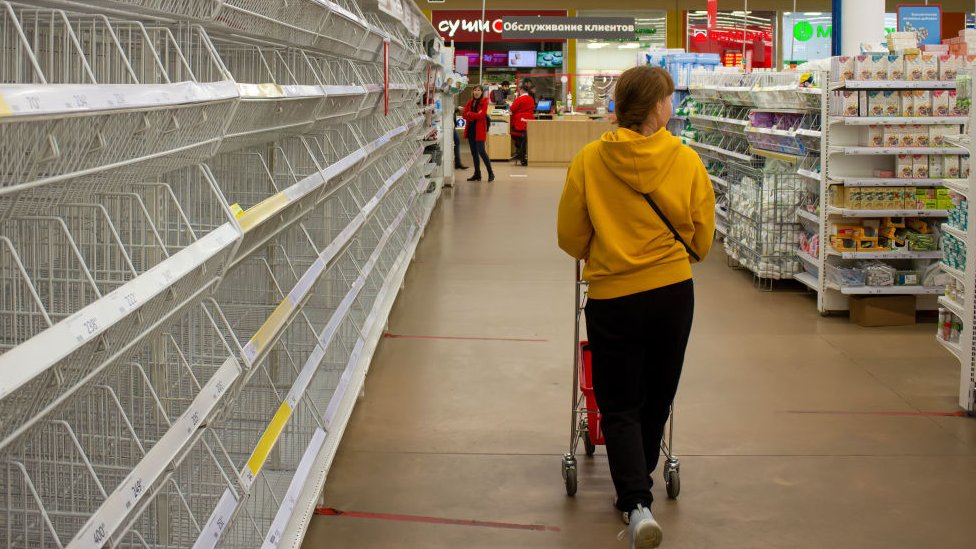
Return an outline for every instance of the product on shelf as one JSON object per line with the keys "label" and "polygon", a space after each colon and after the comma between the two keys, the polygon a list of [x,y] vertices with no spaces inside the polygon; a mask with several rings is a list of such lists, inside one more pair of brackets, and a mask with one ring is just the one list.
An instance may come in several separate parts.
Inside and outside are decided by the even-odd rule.
{"label": "product on shelf", "polygon": [[943,263],[956,270],[964,271],[966,267],[966,257],[967,249],[965,243],[949,233],[942,235]]}
{"label": "product on shelf", "polygon": [[953,205],[949,211],[948,224],[957,229],[964,232],[968,230],[968,199],[963,195],[951,191],[949,198]]}
{"label": "product on shelf", "polygon": [[955,344],[959,344],[960,340],[960,336],[963,328],[963,323],[961,319],[948,309],[939,308],[939,326],[938,337],[944,341]]}

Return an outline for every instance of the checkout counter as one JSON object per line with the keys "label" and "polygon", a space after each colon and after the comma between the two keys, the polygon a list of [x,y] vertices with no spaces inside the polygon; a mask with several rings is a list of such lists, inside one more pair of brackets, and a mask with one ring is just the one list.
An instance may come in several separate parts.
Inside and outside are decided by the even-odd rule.
{"label": "checkout counter", "polygon": [[567,166],[584,146],[599,139],[605,132],[614,130],[615,126],[607,115],[566,114],[559,116],[543,116],[537,115],[537,119],[527,121],[528,153],[529,166]]}

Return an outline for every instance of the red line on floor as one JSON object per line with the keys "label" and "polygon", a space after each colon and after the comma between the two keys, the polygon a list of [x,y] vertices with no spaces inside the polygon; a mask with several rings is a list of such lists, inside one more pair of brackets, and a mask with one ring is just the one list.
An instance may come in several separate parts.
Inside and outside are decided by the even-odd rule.
{"label": "red line on floor", "polygon": [[844,415],[864,415],[887,416],[935,417],[965,417],[967,413],[963,411],[941,412],[930,412],[920,411],[916,412],[882,411],[787,411],[787,413],[796,414]]}
{"label": "red line on floor", "polygon": [[344,511],[332,508],[315,508],[315,514],[327,516],[341,516],[345,517],[420,523],[481,527],[503,529],[560,532],[560,527],[531,524],[525,524],[459,519],[454,519],[413,515]]}
{"label": "red line on floor", "polygon": [[395,339],[413,339],[436,340],[450,340],[473,341],[493,341],[516,342],[528,342],[535,343],[548,342],[548,339],[516,338],[492,337],[453,336],[410,335],[397,334],[386,332],[383,337]]}

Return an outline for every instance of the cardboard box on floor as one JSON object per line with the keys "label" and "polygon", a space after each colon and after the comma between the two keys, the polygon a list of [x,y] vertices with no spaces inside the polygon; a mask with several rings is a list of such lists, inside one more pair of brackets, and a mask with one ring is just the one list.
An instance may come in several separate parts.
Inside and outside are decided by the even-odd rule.
{"label": "cardboard box on floor", "polygon": [[915,324],[916,298],[910,294],[903,296],[851,296],[850,301],[850,320],[863,327],[906,326]]}

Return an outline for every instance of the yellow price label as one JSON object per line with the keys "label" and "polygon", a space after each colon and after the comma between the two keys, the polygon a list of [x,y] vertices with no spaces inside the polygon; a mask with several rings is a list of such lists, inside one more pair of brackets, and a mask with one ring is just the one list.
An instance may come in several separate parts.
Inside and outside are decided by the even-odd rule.
{"label": "yellow price label", "polygon": [[259,441],[247,463],[247,467],[253,476],[257,476],[271,451],[281,434],[292,412],[292,408],[285,401],[279,408]]}

